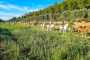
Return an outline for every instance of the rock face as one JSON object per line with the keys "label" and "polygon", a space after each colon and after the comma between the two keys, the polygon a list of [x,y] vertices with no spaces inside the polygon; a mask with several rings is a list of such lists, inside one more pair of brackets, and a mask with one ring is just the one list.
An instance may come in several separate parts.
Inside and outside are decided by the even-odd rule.
{"label": "rock face", "polygon": [[75,22],[74,24],[74,28],[77,32],[81,32],[85,33],[86,32],[90,32],[90,22],[80,21],[82,22]]}

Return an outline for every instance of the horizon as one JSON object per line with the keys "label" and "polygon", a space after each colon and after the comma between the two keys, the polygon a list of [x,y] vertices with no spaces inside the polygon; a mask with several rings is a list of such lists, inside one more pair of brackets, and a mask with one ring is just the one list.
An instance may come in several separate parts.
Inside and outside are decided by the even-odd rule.
{"label": "horizon", "polygon": [[7,20],[12,19],[10,18],[22,16],[27,13],[40,10],[41,9],[47,8],[48,7],[56,3],[57,2],[62,2],[65,0],[43,0],[45,1],[41,0],[32,0],[34,1],[30,0],[12,0],[14,1],[10,0],[0,0],[0,19]]}

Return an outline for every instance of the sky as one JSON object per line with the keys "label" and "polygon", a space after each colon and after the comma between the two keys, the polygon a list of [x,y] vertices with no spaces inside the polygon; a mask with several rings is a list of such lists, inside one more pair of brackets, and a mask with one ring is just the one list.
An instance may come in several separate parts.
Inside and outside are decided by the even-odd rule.
{"label": "sky", "polygon": [[41,9],[47,8],[49,6],[54,4],[55,3],[59,1],[59,2],[63,2],[63,0],[0,0],[0,19],[7,20],[13,18],[11,17],[16,17],[24,15],[26,13],[40,10]]}

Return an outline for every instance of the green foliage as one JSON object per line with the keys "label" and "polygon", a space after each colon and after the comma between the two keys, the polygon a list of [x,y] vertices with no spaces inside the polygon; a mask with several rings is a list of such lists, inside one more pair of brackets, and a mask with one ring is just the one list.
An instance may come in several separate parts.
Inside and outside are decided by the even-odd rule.
{"label": "green foliage", "polygon": [[0,59],[3,60],[17,60],[17,58],[19,54],[19,48],[17,44],[16,45],[16,40],[9,30],[7,29],[0,28]]}
{"label": "green foliage", "polygon": [[30,27],[23,24],[21,24],[15,23],[17,24],[11,23],[10,24],[6,22],[7,23],[0,23],[0,28],[7,29],[11,31],[18,30],[26,29]]}
{"label": "green foliage", "polygon": [[[3,44],[2,48],[5,50],[1,50],[0,48],[0,59],[3,60],[89,60],[90,58],[90,38],[84,38],[80,37],[80,35],[81,34],[77,33],[72,32],[74,33],[69,32],[61,33],[56,31],[46,32],[47,31],[42,31],[40,27],[38,26],[34,26],[32,27],[26,26],[22,24],[16,24],[0,23],[0,45]],[[25,19],[29,20],[30,16],[38,16],[44,14],[50,13],[53,14],[64,11],[65,10],[71,10],[84,8],[88,6],[89,6],[90,2],[90,0],[81,0],[83,1],[79,0],[78,1],[76,0],[72,0],[68,1],[68,0],[63,1],[65,2],[58,4],[53,5],[55,6],[51,6],[45,9],[27,14],[27,15],[20,18],[20,16],[18,20],[25,20]],[[65,17],[69,17],[68,20],[70,20],[70,24],[72,24],[72,20],[71,22],[73,16],[72,13],[68,12],[65,16]],[[76,13],[79,13],[80,14],[76,14],[79,17],[83,15],[82,13],[81,15],[82,11],[80,11],[80,13],[79,12]],[[56,17],[58,18],[58,17],[63,18],[63,14],[61,17],[60,16]],[[13,18],[13,20],[17,20],[17,18]],[[57,19],[59,20],[61,19]]]}
{"label": "green foliage", "polygon": [[[62,13],[65,11],[69,10],[72,11],[78,9],[78,10],[86,8],[88,8],[89,10],[90,6],[90,0],[77,0],[79,1],[75,0],[71,0],[67,1],[69,0],[64,0],[63,2],[59,3],[55,3],[55,4],[44,9],[41,9],[41,10],[28,13],[21,17],[17,18],[13,18],[12,21],[22,21],[26,20],[31,21],[35,20],[40,21],[42,20],[43,22],[43,19],[37,19],[37,17],[36,16],[40,17],[38,16],[42,15],[43,15],[43,16],[47,14],[50,14],[55,15],[56,13],[60,14],[59,16],[63,17],[61,15],[64,15]],[[73,19],[71,18],[75,19],[73,16],[75,15],[71,15],[71,13],[69,13],[67,17],[70,18],[68,19]],[[79,17],[82,18],[80,16],[83,16],[83,13],[82,15],[83,12],[78,12],[80,13],[76,12],[80,15]],[[35,19],[30,19],[31,16],[31,18],[34,17],[32,18],[36,17]],[[56,20],[59,18],[57,16],[57,19],[53,19]],[[66,17],[65,15],[64,18]],[[63,19],[58,19],[61,20]],[[78,18],[77,16],[76,18]],[[68,13],[68,12],[67,11],[67,13]],[[75,14],[76,13],[74,13],[74,14]],[[69,16],[70,17],[68,17],[68,16]],[[73,13],[72,13],[72,14],[73,14]]]}
{"label": "green foliage", "polygon": [[18,41],[21,47],[20,51],[21,49],[21,51],[23,50],[25,51],[20,53],[20,54],[27,57],[27,59],[34,60],[78,60],[83,59],[85,60],[89,58],[88,55],[89,57],[88,52],[90,51],[89,46],[89,42],[90,42],[89,40],[85,38],[81,38],[77,33],[67,33],[51,32],[46,32],[36,31],[28,30],[24,30],[22,31],[16,32],[16,37],[19,38]]}
{"label": "green foliage", "polygon": [[26,28],[22,29],[23,28],[19,29],[15,27],[13,27],[14,31],[13,31],[9,29],[11,27],[8,27],[8,30],[6,27],[6,30],[5,27],[1,28],[0,29],[0,43],[2,43],[4,47],[1,47],[5,49],[3,50],[4,51],[0,50],[0,59],[5,60],[89,60],[90,58],[90,38],[88,38],[80,37],[80,34],[78,33],[72,32],[74,33],[70,32],[67,32],[63,33],[55,31],[48,32],[46,31],[42,31],[38,29],[35,27],[31,28],[33,27],[29,28],[25,29]]}

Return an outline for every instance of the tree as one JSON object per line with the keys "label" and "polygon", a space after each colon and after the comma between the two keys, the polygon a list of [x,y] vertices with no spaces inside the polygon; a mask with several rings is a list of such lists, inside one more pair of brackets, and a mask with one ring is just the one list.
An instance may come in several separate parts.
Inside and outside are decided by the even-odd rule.
{"label": "tree", "polygon": [[0,22],[3,22],[2,18],[1,20],[0,18]]}

